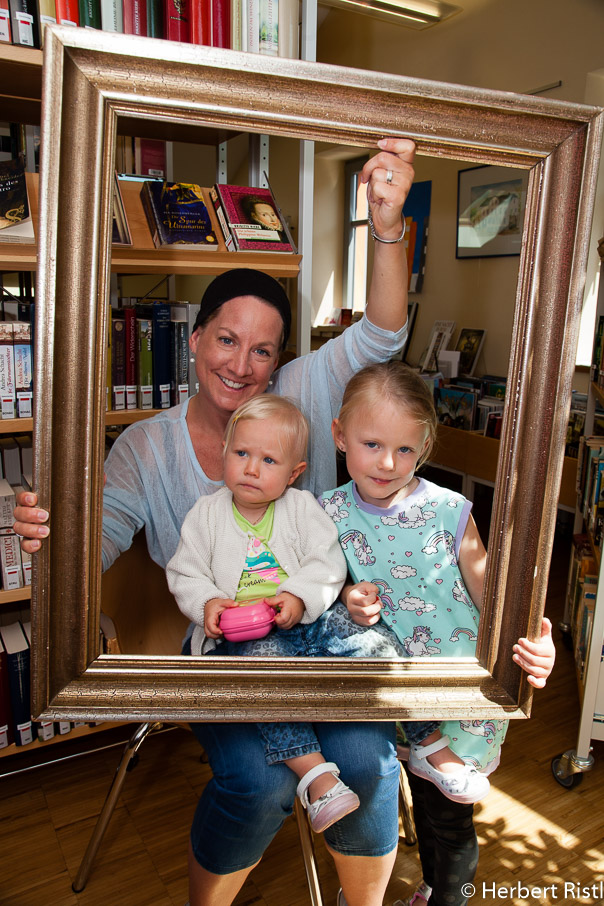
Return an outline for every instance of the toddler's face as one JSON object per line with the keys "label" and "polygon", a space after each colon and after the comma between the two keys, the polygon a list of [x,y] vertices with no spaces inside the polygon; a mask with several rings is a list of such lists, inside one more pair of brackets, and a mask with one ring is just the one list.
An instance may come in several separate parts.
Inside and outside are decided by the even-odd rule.
{"label": "toddler's face", "polygon": [[382,508],[387,508],[409,494],[407,487],[413,478],[418,461],[426,446],[426,429],[400,404],[385,400],[374,407],[366,406],[360,407],[350,413],[343,425],[335,420],[333,432],[336,444],[346,455],[346,465],[361,497],[366,503]]}
{"label": "toddler's face", "polygon": [[304,466],[293,453],[280,443],[280,428],[278,419],[269,417],[261,420],[243,419],[236,422],[229,446],[225,451],[224,462],[224,482],[233,494],[235,504],[239,510],[246,509],[262,509],[282,495],[303,470]]}

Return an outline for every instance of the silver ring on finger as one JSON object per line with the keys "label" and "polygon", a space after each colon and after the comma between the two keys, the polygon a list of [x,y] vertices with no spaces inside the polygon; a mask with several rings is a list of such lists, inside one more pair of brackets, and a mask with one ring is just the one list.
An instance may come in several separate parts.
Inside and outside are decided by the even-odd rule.
{"label": "silver ring on finger", "polygon": [[393,171],[389,168],[386,173],[386,182],[389,186],[392,182],[393,178]]}

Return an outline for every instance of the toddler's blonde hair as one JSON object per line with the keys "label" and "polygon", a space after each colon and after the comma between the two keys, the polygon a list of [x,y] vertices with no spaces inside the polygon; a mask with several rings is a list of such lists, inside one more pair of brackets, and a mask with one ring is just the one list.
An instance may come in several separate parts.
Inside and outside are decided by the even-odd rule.
{"label": "toddler's blonde hair", "polygon": [[228,449],[231,443],[237,422],[243,420],[263,420],[276,416],[279,420],[279,441],[282,451],[293,456],[298,461],[306,461],[306,456],[309,432],[307,420],[294,403],[286,398],[272,394],[262,394],[251,398],[240,406],[231,416],[225,430],[224,439],[224,453]]}
{"label": "toddler's blonde hair", "polygon": [[433,391],[419,374],[399,361],[393,360],[388,362],[369,365],[357,372],[349,381],[346,387],[338,418],[343,427],[354,411],[364,406],[379,412],[380,403],[385,399],[397,404],[419,424],[425,428],[427,444],[417,464],[418,469],[429,457],[435,441],[438,422],[433,399]]}

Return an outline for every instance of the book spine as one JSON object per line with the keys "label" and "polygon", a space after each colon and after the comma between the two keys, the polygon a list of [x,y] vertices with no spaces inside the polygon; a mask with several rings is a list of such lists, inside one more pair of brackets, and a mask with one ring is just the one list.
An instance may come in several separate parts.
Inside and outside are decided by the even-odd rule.
{"label": "book spine", "polygon": [[189,4],[188,0],[165,0],[164,5],[164,36],[167,40],[183,42],[190,42],[189,8]]}
{"label": "book spine", "polygon": [[55,0],[56,4],[57,23],[65,25],[80,26],[79,17],[78,0]]}
{"label": "book spine", "polygon": [[33,361],[31,339],[31,326],[29,322],[23,321],[13,322],[14,343],[15,392],[16,396],[17,416],[22,418],[27,417],[32,417],[33,413],[32,399],[33,393]]}
{"label": "book spine", "polygon": [[116,410],[120,410],[125,408],[126,363],[126,353],[125,318],[118,318],[114,315],[112,319],[112,408]]}
{"label": "book spine", "polygon": [[11,701],[12,729],[15,745],[20,746],[27,745],[33,741],[33,731],[30,710],[30,657],[29,648],[20,651],[7,654],[8,676]]}
{"label": "book spine", "polygon": [[12,726],[12,722],[11,705],[7,655],[1,642],[0,643],[0,748],[5,748],[13,742],[14,738]]}
{"label": "book spine", "polygon": [[153,242],[156,247],[159,245],[160,240],[155,212],[148,182],[144,182],[141,191],[141,199],[143,208],[147,221]]}
{"label": "book spine", "polygon": [[278,56],[278,26],[279,0],[259,0],[259,11],[260,15],[259,34],[259,50],[262,54]]}
{"label": "book spine", "polygon": [[101,26],[102,30],[118,33],[123,33],[123,9],[121,0],[101,0],[100,4],[101,10]]}
{"label": "book spine", "polygon": [[236,250],[234,238],[228,225],[227,219],[217,190],[216,185],[209,190],[210,196],[223,236],[227,250],[232,251]]}
{"label": "book spine", "polygon": [[40,47],[38,15],[37,7],[32,0],[9,0],[9,4],[11,13],[11,27],[13,43],[25,46],[36,47]]}
{"label": "book spine", "polygon": [[101,17],[100,0],[79,0],[78,7],[79,11],[80,25],[88,28],[101,29]]}
{"label": "book spine", "polygon": [[137,383],[138,389],[138,408],[143,409],[150,409],[153,405],[153,370],[152,347],[152,321],[146,318],[137,318],[138,357],[137,355],[138,367]]}
{"label": "book spine", "polygon": [[0,529],[9,529],[13,526],[14,520],[13,512],[15,505],[15,492],[9,483],[6,478],[0,478]]}
{"label": "book spine", "polygon": [[0,0],[0,42],[7,43],[12,43],[12,36],[10,20],[10,13],[9,0]]}
{"label": "book spine", "polygon": [[171,403],[173,407],[184,401],[189,396],[188,377],[189,355],[187,322],[183,321],[171,321],[171,352],[170,356],[171,398]]}
{"label": "book spine", "polygon": [[164,27],[163,0],[147,0],[147,36],[162,39],[164,36]]}
{"label": "book spine", "polygon": [[55,0],[38,0],[38,13],[40,32],[40,36],[41,48],[44,44],[44,31],[47,25],[52,25],[56,24],[56,5]]}
{"label": "book spine", "polygon": [[243,23],[247,14],[245,10],[245,0],[231,0],[230,7],[231,35],[231,49],[240,51],[246,49],[244,45],[244,30]]}
{"label": "book spine", "polygon": [[153,307],[152,346],[153,372],[153,406],[157,409],[170,408],[170,308],[167,304],[156,302]]}
{"label": "book spine", "polygon": [[125,368],[126,404],[126,409],[134,409],[137,405],[137,395],[136,391],[137,379],[137,336],[136,313],[134,307],[126,307],[124,310],[125,332],[125,345],[126,349]]}
{"label": "book spine", "polygon": [[231,30],[230,0],[211,0],[212,6],[212,46],[223,48],[230,48]]}
{"label": "book spine", "polygon": [[123,0],[123,29],[125,34],[138,35],[147,36],[147,11],[146,0]]}
{"label": "book spine", "polygon": [[12,322],[2,321],[0,325],[0,402],[2,419],[15,418],[15,368],[14,361],[13,328]]}
{"label": "book spine", "polygon": [[246,41],[248,52],[259,52],[260,33],[259,26],[259,0],[247,0],[247,27],[246,32],[247,36]]}
{"label": "book spine", "polygon": [[297,59],[300,57],[299,24],[299,4],[298,0],[279,0],[278,36],[279,56],[287,58]]}
{"label": "book spine", "polygon": [[190,20],[190,39],[191,43],[210,46],[212,42],[211,27],[211,10],[210,8],[211,0],[190,0],[189,8]]}

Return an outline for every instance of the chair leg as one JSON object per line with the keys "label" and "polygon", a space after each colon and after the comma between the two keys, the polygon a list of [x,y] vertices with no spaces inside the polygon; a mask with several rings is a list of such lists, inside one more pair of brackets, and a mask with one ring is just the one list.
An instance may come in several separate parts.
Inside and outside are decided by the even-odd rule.
{"label": "chair leg", "polygon": [[308,821],[307,814],[297,796],[294,805],[294,812],[298,828],[304,865],[310,897],[311,906],[323,906],[323,900],[319,880],[311,829]]}
{"label": "chair leg", "polygon": [[152,730],[158,728],[162,724],[156,723],[146,723],[139,725],[127,743],[102,809],[99,816],[78,871],[76,878],[72,886],[73,892],[80,893],[86,885],[95,858],[118,800],[129,768],[139,748]]}
{"label": "chair leg", "polygon": [[410,796],[408,789],[405,772],[402,763],[399,779],[399,812],[401,816],[403,827],[404,837],[401,837],[408,846],[413,846],[417,841],[417,839],[413,817]]}

